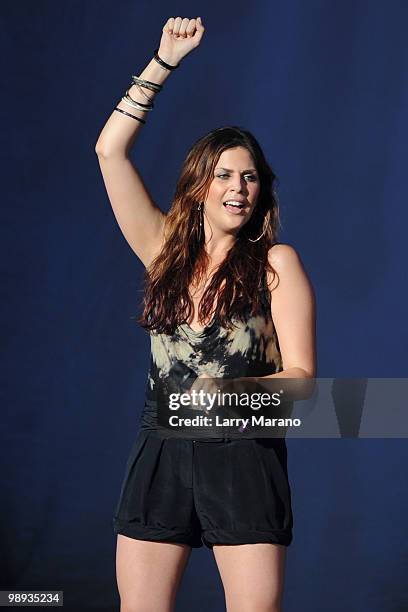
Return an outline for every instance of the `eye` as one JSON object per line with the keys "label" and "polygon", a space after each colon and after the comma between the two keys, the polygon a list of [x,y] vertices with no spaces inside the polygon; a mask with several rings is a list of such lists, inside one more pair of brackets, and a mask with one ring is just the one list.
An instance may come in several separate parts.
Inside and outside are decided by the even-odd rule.
{"label": "eye", "polygon": [[[249,177],[250,182],[251,181],[255,181],[257,180],[257,176],[253,174],[247,174],[246,177]],[[219,178],[223,179],[225,177],[229,177],[229,174],[224,174],[226,173],[219,175],[217,175],[217,178]]]}

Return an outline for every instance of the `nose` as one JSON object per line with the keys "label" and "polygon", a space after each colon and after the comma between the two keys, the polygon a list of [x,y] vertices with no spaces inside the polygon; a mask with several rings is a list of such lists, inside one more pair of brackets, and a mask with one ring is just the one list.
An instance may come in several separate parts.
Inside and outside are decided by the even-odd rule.
{"label": "nose", "polygon": [[244,177],[239,176],[235,175],[231,177],[231,181],[230,186],[231,190],[232,190],[236,192],[242,192],[243,188],[242,187],[243,183],[245,186],[246,184]]}

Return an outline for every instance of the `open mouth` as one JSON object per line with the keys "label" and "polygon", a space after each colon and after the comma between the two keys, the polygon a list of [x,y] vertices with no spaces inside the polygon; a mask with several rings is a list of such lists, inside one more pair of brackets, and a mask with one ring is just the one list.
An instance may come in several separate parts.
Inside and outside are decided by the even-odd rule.
{"label": "open mouth", "polygon": [[245,207],[245,203],[232,200],[228,200],[228,201],[223,202],[223,206],[230,212],[234,214],[239,214],[241,210]]}

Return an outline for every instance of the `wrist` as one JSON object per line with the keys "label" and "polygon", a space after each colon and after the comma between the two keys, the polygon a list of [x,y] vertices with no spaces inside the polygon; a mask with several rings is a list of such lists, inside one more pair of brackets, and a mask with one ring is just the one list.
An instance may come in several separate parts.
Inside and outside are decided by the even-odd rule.
{"label": "wrist", "polygon": [[180,57],[170,53],[164,49],[158,48],[157,53],[160,59],[167,64],[175,68],[178,66],[181,61]]}

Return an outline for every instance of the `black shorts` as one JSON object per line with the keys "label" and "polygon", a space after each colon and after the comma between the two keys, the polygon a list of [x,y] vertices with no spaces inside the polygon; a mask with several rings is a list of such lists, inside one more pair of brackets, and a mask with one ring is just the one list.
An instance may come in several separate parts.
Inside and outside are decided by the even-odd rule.
{"label": "black shorts", "polygon": [[156,431],[140,430],[129,456],[123,482],[113,521],[114,533],[142,540],[182,543],[198,548],[204,544],[210,548],[215,544],[273,543],[289,546],[292,540],[293,519],[291,505],[291,495],[287,472],[286,441],[281,438],[236,439],[232,440],[212,439],[162,438]]}

